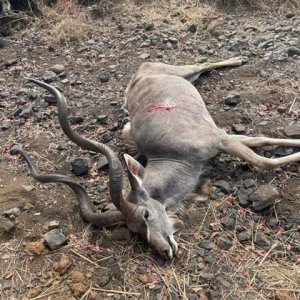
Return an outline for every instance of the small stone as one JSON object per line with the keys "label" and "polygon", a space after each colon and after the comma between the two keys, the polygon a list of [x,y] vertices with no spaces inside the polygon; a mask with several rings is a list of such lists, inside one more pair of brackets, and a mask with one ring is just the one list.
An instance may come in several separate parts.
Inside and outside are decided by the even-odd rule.
{"label": "small stone", "polygon": [[22,110],[19,115],[19,117],[22,117],[27,119],[28,118],[33,115],[32,107],[30,106],[26,107],[26,105]]}
{"label": "small stone", "polygon": [[250,206],[251,202],[250,201],[250,195],[257,189],[254,187],[252,188],[250,188],[246,189],[242,188],[238,191],[237,196],[239,203],[242,207],[246,207]]}
{"label": "small stone", "polygon": [[229,50],[232,51],[239,51],[248,49],[249,46],[247,42],[244,42],[239,40],[237,41],[233,44],[230,46]]}
{"label": "small stone", "polygon": [[75,158],[71,163],[72,169],[75,174],[75,175],[80,176],[88,174],[89,168],[89,160],[88,160],[84,158]]}
{"label": "small stone", "polygon": [[250,240],[252,235],[251,232],[252,231],[246,230],[244,231],[243,231],[237,234],[237,237],[240,242],[250,241],[248,240]]}
{"label": "small stone", "polygon": [[44,236],[43,236],[47,244],[51,250],[54,250],[59,249],[59,248],[67,243],[67,239],[65,235],[58,229],[54,229],[44,234]]}
{"label": "small stone", "polygon": [[97,122],[102,123],[106,122],[108,118],[108,116],[106,115],[99,115],[96,117],[97,121]]}
{"label": "small stone", "polygon": [[194,33],[197,31],[197,25],[195,24],[191,24],[188,29],[189,32]]}
{"label": "small stone", "polygon": [[149,31],[153,29],[154,29],[154,23],[150,22],[152,23],[144,23],[143,28],[144,26],[145,31]]}
{"label": "small stone", "polygon": [[257,231],[255,236],[254,239],[255,244],[265,250],[268,250],[270,248],[271,244],[270,240],[267,237],[263,232],[259,231]]}
{"label": "small stone", "polygon": [[7,290],[11,289],[12,287],[12,280],[5,280],[3,283],[2,287],[4,291]]}
{"label": "small stone", "polygon": [[295,13],[291,12],[288,13],[284,16],[289,19],[295,17]]}
{"label": "small stone", "polygon": [[206,273],[204,272],[200,274],[200,277],[207,281],[210,281],[214,279],[215,277],[216,276],[212,273]]}
{"label": "small stone", "polygon": [[244,125],[240,124],[233,124],[232,127],[233,131],[234,131],[239,134],[244,133],[245,133],[246,129]]}
{"label": "small stone", "polygon": [[12,233],[15,229],[16,228],[14,223],[9,220],[5,218],[0,218],[0,233],[3,230],[8,233]]}
{"label": "small stone", "polygon": [[109,78],[110,79],[108,75],[106,74],[101,74],[99,77],[99,79],[101,83],[105,83],[109,82]]}
{"label": "small stone", "polygon": [[248,189],[254,187],[256,187],[256,181],[252,179],[248,179],[244,181],[243,184],[247,190]]}
{"label": "small stone", "polygon": [[229,182],[228,182],[224,180],[219,180],[215,182],[214,185],[215,186],[219,188],[223,193],[228,194],[230,193],[230,187]]}
{"label": "small stone", "polygon": [[139,57],[142,59],[146,59],[150,57],[150,54],[148,53],[142,53]]}
{"label": "small stone", "polygon": [[274,217],[270,217],[267,222],[270,227],[275,227],[279,225],[279,223],[278,219]]}
{"label": "small stone", "polygon": [[97,282],[100,287],[103,287],[107,285],[110,281],[110,277],[108,276],[100,276]]}
{"label": "small stone", "polygon": [[174,37],[171,37],[167,40],[172,44],[177,44],[178,43],[178,39]]}
{"label": "small stone", "polygon": [[287,107],[282,105],[280,105],[279,107],[278,105],[277,111],[280,113],[285,113],[287,111]]}
{"label": "small stone", "polygon": [[48,83],[49,83],[53,82],[56,78],[56,73],[52,71],[45,71],[45,72],[43,76],[43,80]]}
{"label": "small stone", "polygon": [[15,145],[14,144],[10,150],[10,154],[12,155],[16,155],[19,154],[19,150],[21,149],[20,145],[16,144]]}
{"label": "small stone", "polygon": [[48,225],[48,230],[51,230],[59,227],[60,222],[57,220],[53,220],[49,222]]}
{"label": "small stone", "polygon": [[221,220],[221,225],[227,229],[230,230],[234,229],[236,221],[234,217],[228,215],[224,217]]}
{"label": "small stone", "polygon": [[85,119],[81,116],[70,116],[69,118],[70,124],[71,124],[73,125],[82,123],[84,120]]}
{"label": "small stone", "polygon": [[97,169],[100,170],[101,170],[107,167],[108,165],[108,161],[107,159],[104,155],[100,157],[97,163]]}
{"label": "small stone", "polygon": [[257,190],[249,196],[250,201],[252,201],[252,205],[254,210],[261,210],[273,204],[278,197],[279,197],[279,193],[275,186],[266,184],[268,185],[263,185],[259,186]]}
{"label": "small stone", "polygon": [[291,57],[296,56],[300,56],[300,48],[292,47],[290,47],[287,51],[288,56]]}
{"label": "small stone", "polygon": [[209,240],[205,240],[205,239],[200,242],[200,247],[202,247],[202,248],[207,250],[211,250],[215,247],[215,243]]}
{"label": "small stone", "polygon": [[8,217],[12,216],[17,217],[21,214],[21,212],[20,208],[16,207],[9,209],[5,211],[1,214],[4,214],[2,215]]}
{"label": "small stone", "polygon": [[215,261],[214,257],[210,255],[206,255],[203,259],[203,260],[205,263],[209,263],[210,264],[215,262]]}
{"label": "small stone", "polygon": [[113,231],[111,236],[112,240],[117,241],[124,241],[128,242],[130,241],[132,237],[132,233],[129,231],[127,227],[121,226],[120,226]]}
{"label": "small stone", "polygon": [[218,249],[219,248],[223,250],[227,250],[231,248],[232,246],[232,244],[230,240],[224,237],[220,237],[217,242]]}
{"label": "small stone", "polygon": [[30,192],[30,191],[34,190],[34,186],[32,185],[24,185],[22,186],[26,192]]}
{"label": "small stone", "polygon": [[151,46],[151,40],[150,39],[146,39],[145,41],[141,43],[140,48],[147,48]]}
{"label": "small stone", "polygon": [[240,101],[240,94],[232,94],[228,95],[225,99],[225,103],[230,106],[234,106],[238,104]]}
{"label": "small stone", "polygon": [[290,125],[284,128],[284,130],[285,134],[289,137],[296,138],[300,138],[300,123],[296,123],[291,125]]}
{"label": "small stone", "polygon": [[57,102],[55,97],[54,96],[50,96],[46,95],[45,97],[44,95],[44,101],[50,104],[56,104]]}
{"label": "small stone", "polygon": [[229,290],[231,287],[231,283],[226,279],[222,276],[217,276],[216,278],[216,282],[219,287],[223,290]]}
{"label": "small stone", "polygon": [[107,132],[103,134],[101,138],[101,142],[105,144],[109,142],[113,139],[113,136],[108,132]]}
{"label": "small stone", "polygon": [[98,191],[101,192],[105,192],[103,191],[107,190],[108,186],[105,184],[99,184],[98,187]]}
{"label": "small stone", "polygon": [[284,156],[289,155],[294,153],[292,152],[294,152],[292,147],[289,147],[279,146],[275,148],[274,151],[275,155],[280,156]]}
{"label": "small stone", "polygon": [[65,71],[65,69],[64,65],[60,64],[56,64],[52,66],[51,65],[50,70],[57,74],[59,74]]}

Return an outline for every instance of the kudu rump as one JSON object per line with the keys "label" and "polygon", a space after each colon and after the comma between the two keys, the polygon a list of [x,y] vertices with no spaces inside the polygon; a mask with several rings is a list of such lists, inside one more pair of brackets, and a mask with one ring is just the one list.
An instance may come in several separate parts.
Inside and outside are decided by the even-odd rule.
{"label": "kudu rump", "polygon": [[284,157],[271,159],[260,156],[252,151],[249,147],[276,145],[300,147],[300,140],[230,135],[216,126],[196,88],[192,84],[202,73],[219,67],[236,66],[242,65],[243,61],[240,57],[214,63],[206,63],[199,65],[173,66],[161,63],[144,63],[133,77],[126,90],[126,107],[129,113],[131,121],[124,127],[124,135],[127,139],[126,143],[135,145],[147,158],[147,164],[145,168],[131,156],[124,154],[128,170],[128,176],[131,188],[126,198],[122,193],[123,173],[121,162],[113,151],[105,145],[81,136],[73,131],[67,119],[67,108],[63,95],[55,88],[45,83],[32,79],[31,81],[46,89],[55,96],[57,102],[59,121],[64,132],[71,140],[84,149],[104,154],[107,158],[109,163],[110,195],[112,201],[118,210],[110,210],[98,213],[94,211],[84,188],[68,177],[54,174],[39,174],[28,156],[21,148],[17,148],[16,153],[20,153],[27,162],[33,177],[41,182],[61,182],[70,186],[78,197],[82,214],[85,220],[99,226],[109,226],[125,222],[130,231],[139,233],[158,254],[166,260],[172,259],[179,249],[173,235],[181,223],[172,213],[193,191],[197,185],[198,179],[201,173],[203,162],[215,156],[221,152],[232,154],[262,169],[270,169],[292,162],[300,161],[300,152],[295,153]]}

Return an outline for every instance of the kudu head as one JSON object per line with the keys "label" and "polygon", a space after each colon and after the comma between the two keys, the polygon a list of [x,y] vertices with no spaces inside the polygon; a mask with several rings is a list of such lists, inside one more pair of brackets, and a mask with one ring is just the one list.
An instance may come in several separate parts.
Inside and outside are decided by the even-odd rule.
{"label": "kudu head", "polygon": [[165,207],[158,201],[150,197],[150,196],[143,186],[143,182],[145,175],[145,169],[141,164],[129,155],[125,154],[124,156],[128,169],[128,178],[130,183],[131,189],[125,201],[130,203],[135,206],[133,210],[125,212],[126,223],[130,231],[139,233],[143,239],[147,242],[149,246],[157,252],[163,259],[167,260],[172,259],[177,252],[178,248],[177,242],[174,240],[173,233],[181,227],[181,221],[175,217],[167,214]]}

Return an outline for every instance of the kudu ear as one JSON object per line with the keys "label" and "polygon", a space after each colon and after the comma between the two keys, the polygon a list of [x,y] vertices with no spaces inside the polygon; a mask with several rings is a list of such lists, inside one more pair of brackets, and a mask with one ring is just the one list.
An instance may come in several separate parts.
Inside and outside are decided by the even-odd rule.
{"label": "kudu ear", "polygon": [[183,223],[180,219],[179,220],[177,216],[173,215],[169,215],[169,219],[171,222],[174,232],[176,232],[180,230],[183,226]]}
{"label": "kudu ear", "polygon": [[143,189],[142,182],[144,178],[145,174],[145,170],[143,166],[137,161],[134,158],[127,154],[124,154],[124,156],[128,169],[128,176],[132,190],[136,190],[135,191]]}

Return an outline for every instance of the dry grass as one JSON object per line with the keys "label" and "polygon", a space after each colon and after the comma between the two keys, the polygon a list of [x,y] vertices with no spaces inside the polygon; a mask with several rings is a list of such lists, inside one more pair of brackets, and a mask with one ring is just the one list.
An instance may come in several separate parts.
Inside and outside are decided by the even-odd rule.
{"label": "dry grass", "polygon": [[231,8],[234,6],[249,6],[254,8],[258,8],[262,9],[266,11],[279,12],[283,12],[292,9],[300,9],[300,1],[298,0],[244,0],[209,0],[205,1],[197,0],[196,2],[200,3],[205,2],[211,3],[215,5],[224,7]]}
{"label": "dry grass", "polygon": [[182,1],[174,0],[160,0],[147,2],[127,0],[125,4],[123,4],[123,9],[129,13],[133,11],[138,11],[143,17],[143,21],[153,22],[157,22],[166,21],[170,23],[171,27],[175,30],[179,30],[184,28],[188,28],[192,24],[199,24],[203,21],[209,19],[215,19],[221,16],[221,14],[216,8],[213,4],[206,4],[204,3],[198,4],[197,1],[186,0]]}
{"label": "dry grass", "polygon": [[87,17],[88,15],[86,9],[77,4],[77,0],[59,0],[54,4],[51,7],[44,4],[44,2],[40,0],[37,0],[36,4],[38,8],[42,15],[42,19],[40,20],[39,25],[43,28],[47,28],[49,33],[51,42],[64,44],[65,43],[76,42],[84,40],[89,34],[91,30],[91,26],[88,22]]}

